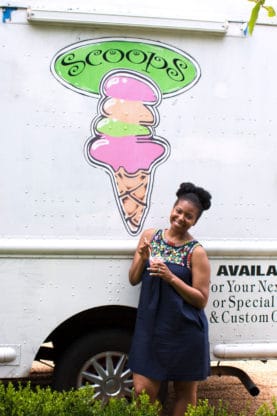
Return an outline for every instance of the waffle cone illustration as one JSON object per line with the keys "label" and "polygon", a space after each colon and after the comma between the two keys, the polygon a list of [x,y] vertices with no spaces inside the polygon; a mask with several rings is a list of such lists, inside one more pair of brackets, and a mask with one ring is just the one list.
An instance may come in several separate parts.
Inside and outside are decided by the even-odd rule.
{"label": "waffle cone illustration", "polygon": [[117,191],[117,195],[121,210],[125,221],[132,233],[136,234],[141,224],[141,219],[144,218],[144,213],[147,207],[147,202],[151,180],[151,173],[145,170],[141,169],[135,173],[131,174],[121,167],[114,173],[114,187]]}

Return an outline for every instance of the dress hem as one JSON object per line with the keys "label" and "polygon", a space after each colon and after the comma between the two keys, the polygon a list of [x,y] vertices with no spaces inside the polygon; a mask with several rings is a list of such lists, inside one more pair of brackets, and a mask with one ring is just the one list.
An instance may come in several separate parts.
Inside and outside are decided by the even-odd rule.
{"label": "dress hem", "polygon": [[131,367],[130,366],[131,371],[136,374],[141,375],[150,379],[162,382],[166,381],[170,382],[171,381],[203,381],[210,377],[211,373],[209,372],[205,375],[197,376],[194,374],[185,376],[159,377],[152,374],[145,374],[144,371],[137,371]]}

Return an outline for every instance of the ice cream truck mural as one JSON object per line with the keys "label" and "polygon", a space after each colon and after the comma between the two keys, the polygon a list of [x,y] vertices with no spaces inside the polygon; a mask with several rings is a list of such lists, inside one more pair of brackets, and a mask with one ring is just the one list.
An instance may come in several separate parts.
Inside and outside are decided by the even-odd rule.
{"label": "ice cream truck mural", "polygon": [[[28,377],[34,360],[50,362],[53,367],[53,386],[60,389],[92,384],[96,395],[103,398],[131,394],[132,376],[128,366],[128,352],[133,330],[139,291],[128,284],[128,270],[140,232],[145,227],[166,227],[175,191],[181,182],[189,180],[204,186],[213,194],[213,208],[201,220],[194,234],[206,248],[212,265],[210,296],[207,312],[210,328],[212,374],[236,374],[254,396],[259,388],[239,367],[225,367],[224,361],[277,359],[277,249],[275,212],[277,207],[276,162],[276,95],[269,82],[275,76],[276,60],[269,46],[277,39],[276,20],[260,20],[251,39],[247,36],[246,23],[250,12],[248,3],[212,0],[214,6],[207,9],[205,1],[177,2],[172,9],[168,4],[116,1],[112,6],[109,1],[81,2],[77,7],[69,0],[41,2],[19,0],[0,3],[1,90],[1,227],[0,250],[1,301],[0,378]],[[265,82],[256,82],[260,76]]]}
{"label": "ice cream truck mural", "polygon": [[76,91],[91,96],[99,97],[98,112],[92,124],[92,134],[87,143],[85,152],[88,160],[92,165],[102,167],[110,176],[115,196],[124,224],[131,235],[137,235],[141,229],[150,206],[150,199],[155,168],[166,160],[170,152],[170,145],[167,140],[155,134],[155,129],[159,124],[159,116],[158,107],[163,96],[171,96],[192,86],[198,79],[200,75],[199,67],[193,59],[183,52],[169,46],[158,43],[120,38],[122,39],[104,39],[88,41],[73,45],[58,53],[53,61],[52,72],[62,83]]}

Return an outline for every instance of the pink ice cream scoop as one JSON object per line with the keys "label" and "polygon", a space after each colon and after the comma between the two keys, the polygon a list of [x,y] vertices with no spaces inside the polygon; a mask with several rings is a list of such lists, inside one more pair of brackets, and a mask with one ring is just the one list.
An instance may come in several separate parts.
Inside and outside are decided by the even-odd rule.
{"label": "pink ice cream scoop", "polygon": [[116,172],[120,167],[124,167],[127,172],[134,173],[140,169],[149,170],[153,161],[158,160],[165,152],[165,147],[164,143],[157,141],[140,139],[134,136],[125,136],[120,138],[104,135],[101,138],[97,139],[91,143],[90,152],[90,156],[91,154],[96,161],[107,163]]}
{"label": "pink ice cream scoop", "polygon": [[103,92],[106,96],[115,98],[124,99],[132,101],[140,101],[144,103],[151,103],[156,104],[159,98],[159,94],[157,94],[157,90],[155,91],[152,86],[145,82],[145,80],[137,78],[133,74],[125,73],[118,73],[107,78],[103,85]]}

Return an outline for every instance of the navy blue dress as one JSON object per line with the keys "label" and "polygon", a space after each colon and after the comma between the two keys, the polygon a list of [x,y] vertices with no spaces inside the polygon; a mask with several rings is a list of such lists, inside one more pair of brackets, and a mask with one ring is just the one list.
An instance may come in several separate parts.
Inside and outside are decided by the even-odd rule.
{"label": "navy blue dress", "polygon": [[[149,262],[147,262],[142,277],[142,283],[136,323],[131,349],[129,355],[129,367],[135,373],[157,380],[195,381],[205,379],[210,373],[210,366],[208,332],[208,324],[204,311],[196,308],[186,302],[176,291],[172,286],[159,277],[151,277],[147,269]],[[168,267],[173,273],[188,284],[192,285],[192,276],[190,265],[192,250],[200,244],[195,240],[190,241],[179,247],[168,244],[163,237],[163,230],[158,230],[151,241],[152,253],[162,255]]]}

